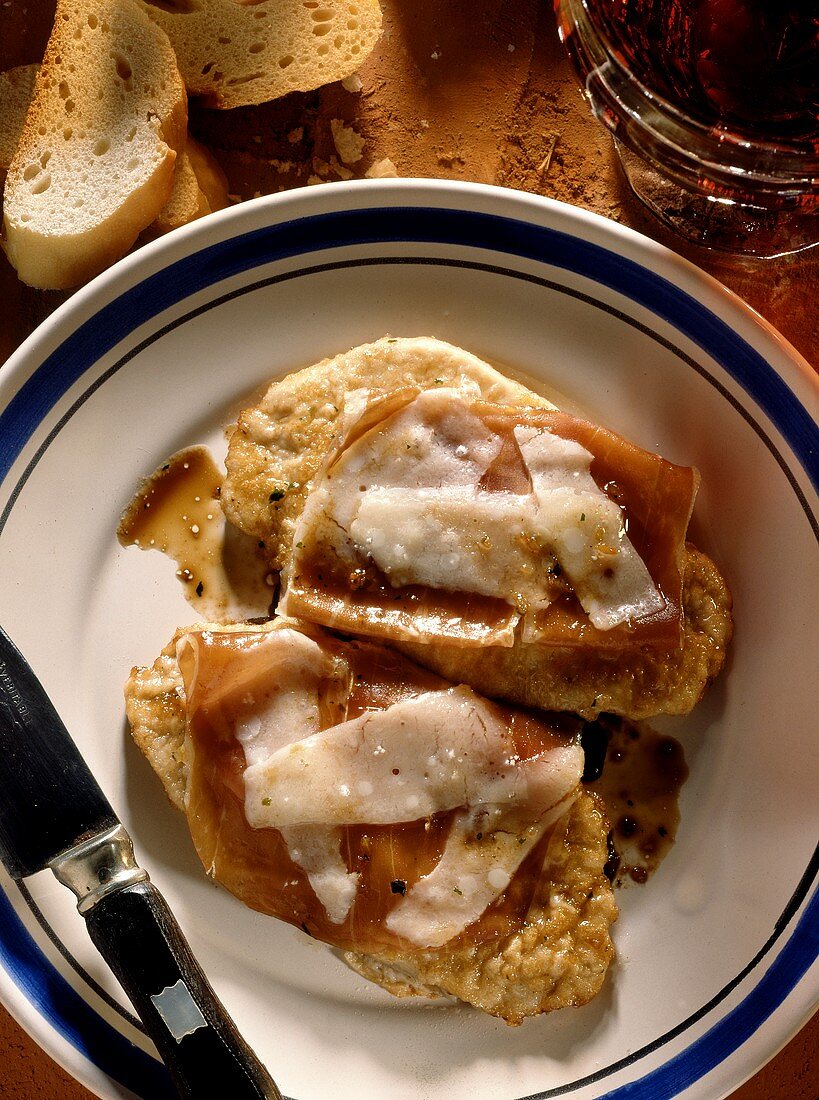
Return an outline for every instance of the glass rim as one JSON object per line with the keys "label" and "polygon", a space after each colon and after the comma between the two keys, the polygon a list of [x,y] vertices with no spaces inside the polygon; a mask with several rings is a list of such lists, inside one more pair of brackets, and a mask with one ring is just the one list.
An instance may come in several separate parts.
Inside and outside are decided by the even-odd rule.
{"label": "glass rim", "polygon": [[[789,185],[819,192],[819,142],[758,139],[740,129],[726,125],[709,125],[693,117],[638,77],[589,8],[589,0],[557,0],[556,6],[567,8],[591,65],[586,75],[586,87],[588,93],[590,79],[596,75],[614,106],[626,113],[632,123],[660,145],[672,148],[677,156],[723,172],[735,172],[747,181],[757,179],[762,183],[777,184],[785,188]],[[564,28],[560,27],[561,36],[565,42]]]}

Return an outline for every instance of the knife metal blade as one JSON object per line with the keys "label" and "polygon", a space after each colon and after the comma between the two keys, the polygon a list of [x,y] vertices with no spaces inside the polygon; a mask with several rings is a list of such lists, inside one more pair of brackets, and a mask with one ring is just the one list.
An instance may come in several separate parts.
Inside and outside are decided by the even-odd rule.
{"label": "knife metal blade", "polygon": [[85,764],[52,704],[26,661],[4,633],[0,631],[0,856],[13,878],[23,878],[44,869],[56,855],[71,848],[83,839],[105,831],[119,823],[115,813]]}
{"label": "knife metal blade", "polygon": [[123,986],[165,1062],[180,1095],[197,1099],[221,1094],[236,1100],[259,1098],[282,1099],[274,1083],[238,1031],[203,974],[166,903],[134,858],[132,843],[27,661],[0,627],[0,858],[12,876],[19,880],[47,867],[76,895],[91,938]]}

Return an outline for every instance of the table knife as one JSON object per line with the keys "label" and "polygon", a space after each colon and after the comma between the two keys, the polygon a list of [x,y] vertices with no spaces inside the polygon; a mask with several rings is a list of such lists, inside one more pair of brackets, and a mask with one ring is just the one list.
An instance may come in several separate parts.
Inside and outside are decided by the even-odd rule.
{"label": "table knife", "polygon": [[91,773],[30,665],[0,628],[0,858],[14,879],[22,879],[48,867],[74,893],[92,939],[129,997],[182,1097],[271,1098],[282,1100],[273,1080],[239,1033],[205,977],[167,904],[134,858],[133,843]]}

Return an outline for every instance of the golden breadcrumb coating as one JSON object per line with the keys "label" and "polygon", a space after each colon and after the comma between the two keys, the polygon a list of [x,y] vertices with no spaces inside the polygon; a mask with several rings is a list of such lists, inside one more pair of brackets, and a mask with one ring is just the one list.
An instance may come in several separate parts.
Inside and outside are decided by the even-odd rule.
{"label": "golden breadcrumb coating", "polygon": [[565,819],[565,830],[557,830],[548,849],[548,870],[539,883],[525,927],[498,941],[476,944],[456,942],[435,950],[386,950],[378,957],[347,952],[344,959],[361,975],[381,985],[397,996],[454,996],[512,1024],[520,1024],[525,1018],[560,1008],[585,1004],[599,992],[615,952],[608,931],[618,912],[610,883],[603,873],[608,825],[601,805],[593,795],[583,793]]}

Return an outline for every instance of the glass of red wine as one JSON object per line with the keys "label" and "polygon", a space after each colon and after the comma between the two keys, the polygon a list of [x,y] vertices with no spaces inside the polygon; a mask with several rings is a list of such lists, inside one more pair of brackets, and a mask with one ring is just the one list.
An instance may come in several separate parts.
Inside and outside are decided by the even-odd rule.
{"label": "glass of red wine", "polygon": [[636,194],[658,218],[689,239],[709,247],[763,256],[781,255],[816,245],[819,241],[819,0],[555,0],[560,34],[596,116],[612,131],[627,179]]}

